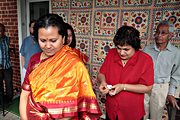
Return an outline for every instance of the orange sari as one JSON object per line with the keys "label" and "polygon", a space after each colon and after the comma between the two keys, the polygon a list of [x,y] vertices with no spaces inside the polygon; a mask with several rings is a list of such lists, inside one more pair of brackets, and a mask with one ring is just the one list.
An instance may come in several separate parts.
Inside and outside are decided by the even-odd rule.
{"label": "orange sari", "polygon": [[52,57],[48,59],[42,63],[30,73],[29,78],[30,85],[31,89],[31,94],[29,97],[27,111],[28,118],[35,120],[40,120],[38,119],[46,120],[50,120],[56,118],[64,118],[79,119],[79,113],[81,117],[93,119],[98,119],[101,114],[96,98],[95,94],[94,94],[88,72],[84,65],[73,51],[68,46],[64,46],[61,50]]}
{"label": "orange sari", "polygon": [[89,58],[88,57],[86,54],[82,53],[79,49],[73,48],[72,49],[78,56],[85,64],[87,63]]}

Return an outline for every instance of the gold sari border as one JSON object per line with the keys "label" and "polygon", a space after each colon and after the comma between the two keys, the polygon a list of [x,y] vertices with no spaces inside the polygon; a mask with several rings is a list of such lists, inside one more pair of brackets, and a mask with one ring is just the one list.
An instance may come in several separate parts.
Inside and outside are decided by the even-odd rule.
{"label": "gold sari border", "polygon": [[40,102],[35,102],[32,97],[33,96],[29,96],[29,102],[28,102],[30,106],[29,112],[34,116],[39,116],[41,118],[47,117],[48,118],[59,118],[74,117],[78,117],[79,113],[83,113],[83,112],[87,113],[87,115],[92,117],[95,118],[99,118],[101,114],[101,112],[98,106],[98,105],[97,101],[95,97],[80,97],[79,99],[75,100],[70,100],[59,102],[46,102],[48,101]]}
{"label": "gold sari border", "polygon": [[39,102],[40,106],[44,106],[48,109],[46,111],[53,116],[55,115],[55,116],[63,114],[65,115],[66,114],[71,115],[71,114],[73,115],[78,113],[79,112],[85,112],[95,114],[101,114],[101,112],[98,106],[97,100],[94,98],[84,98],[82,97],[77,100],[65,101],[64,101],[60,103],[56,103],[44,102]]}

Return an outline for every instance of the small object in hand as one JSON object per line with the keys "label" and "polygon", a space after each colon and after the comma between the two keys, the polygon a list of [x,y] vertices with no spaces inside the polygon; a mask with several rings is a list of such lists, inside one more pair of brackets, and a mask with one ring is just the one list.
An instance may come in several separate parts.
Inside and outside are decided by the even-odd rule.
{"label": "small object in hand", "polygon": [[112,89],[112,85],[107,85],[107,87],[110,91]]}
{"label": "small object in hand", "polygon": [[110,96],[114,96],[115,94],[115,92],[111,91],[109,93]]}

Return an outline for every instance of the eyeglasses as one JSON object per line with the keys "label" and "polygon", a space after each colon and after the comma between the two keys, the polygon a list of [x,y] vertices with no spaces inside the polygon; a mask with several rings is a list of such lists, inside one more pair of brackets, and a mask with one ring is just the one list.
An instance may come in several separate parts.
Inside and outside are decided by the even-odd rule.
{"label": "eyeglasses", "polygon": [[169,34],[169,32],[161,31],[163,32],[157,31],[155,34],[155,36],[161,36],[159,35],[164,36],[168,34]]}

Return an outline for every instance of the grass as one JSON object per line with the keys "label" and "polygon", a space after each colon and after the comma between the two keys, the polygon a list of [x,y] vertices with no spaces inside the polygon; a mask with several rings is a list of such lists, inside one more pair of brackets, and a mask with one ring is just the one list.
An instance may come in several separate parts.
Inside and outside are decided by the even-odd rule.
{"label": "grass", "polygon": [[19,102],[20,98],[19,97],[15,98],[12,102],[12,104],[11,104],[7,107],[5,109],[10,112],[18,116],[20,115],[19,112]]}

